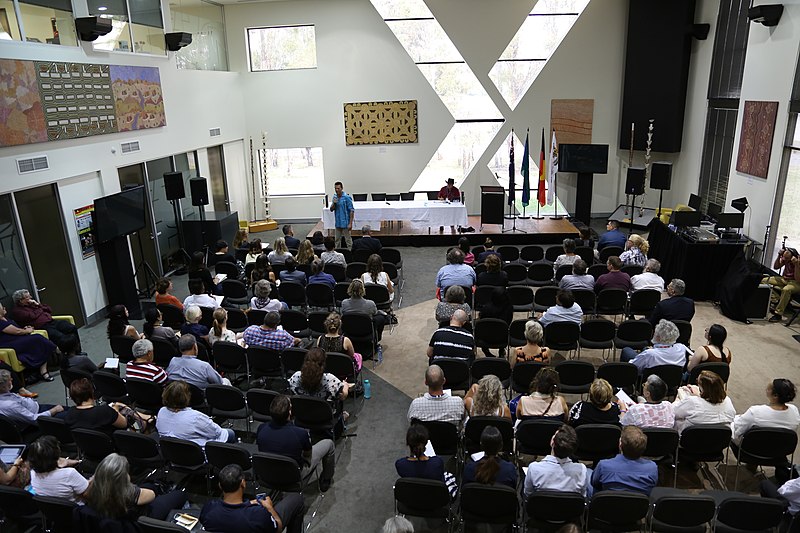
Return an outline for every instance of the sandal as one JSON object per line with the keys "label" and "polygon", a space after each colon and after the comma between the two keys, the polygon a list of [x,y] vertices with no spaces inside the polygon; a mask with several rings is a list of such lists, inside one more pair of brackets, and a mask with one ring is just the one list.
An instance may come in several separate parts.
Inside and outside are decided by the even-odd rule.
{"label": "sandal", "polygon": [[38,393],[32,392],[24,388],[21,388],[18,393],[19,395],[20,396],[28,398],[36,398],[39,396]]}
{"label": "sandal", "polygon": [[45,372],[47,373],[41,374],[41,378],[42,380],[47,382],[51,382],[55,381],[55,378],[52,377],[49,372]]}

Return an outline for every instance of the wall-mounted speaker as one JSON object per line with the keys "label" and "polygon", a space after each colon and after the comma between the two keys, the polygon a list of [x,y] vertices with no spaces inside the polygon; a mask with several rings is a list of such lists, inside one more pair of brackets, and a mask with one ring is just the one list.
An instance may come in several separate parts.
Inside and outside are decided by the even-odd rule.
{"label": "wall-mounted speaker", "polygon": [[112,19],[103,17],[92,16],[90,17],[81,17],[75,19],[76,30],[81,41],[95,41],[98,37],[110,33],[112,29]]}
{"label": "wall-mounted speaker", "polygon": [[169,51],[177,51],[181,48],[187,46],[192,43],[192,33],[184,32],[165,33],[165,40],[166,46]]}
{"label": "wall-mounted speaker", "polygon": [[783,12],[784,8],[783,4],[766,4],[752,7],[748,11],[748,19],[751,21],[760,23],[768,27],[776,26],[778,24]]}
{"label": "wall-mounted speaker", "polygon": [[650,188],[657,190],[670,190],[671,184],[672,162],[654,162],[651,164],[650,181]]}
{"label": "wall-mounted speaker", "polygon": [[627,170],[627,176],[625,190],[625,195],[640,195],[644,194],[645,171],[645,167],[629,167]]}
{"label": "wall-mounted speaker", "polygon": [[168,173],[164,173],[164,186],[167,200],[177,200],[185,198],[185,191],[183,177],[183,172],[170,172]]}
{"label": "wall-mounted speaker", "polygon": [[207,181],[205,177],[197,177],[189,180],[190,184],[192,203],[193,206],[204,206],[209,204]]}

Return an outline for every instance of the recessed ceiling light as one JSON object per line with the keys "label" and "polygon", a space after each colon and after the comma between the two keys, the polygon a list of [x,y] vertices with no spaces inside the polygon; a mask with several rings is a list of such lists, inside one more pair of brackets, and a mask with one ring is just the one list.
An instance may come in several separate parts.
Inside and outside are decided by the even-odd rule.
{"label": "recessed ceiling light", "polygon": [[101,6],[97,8],[99,12],[100,11],[106,11],[108,8],[105,6]]}

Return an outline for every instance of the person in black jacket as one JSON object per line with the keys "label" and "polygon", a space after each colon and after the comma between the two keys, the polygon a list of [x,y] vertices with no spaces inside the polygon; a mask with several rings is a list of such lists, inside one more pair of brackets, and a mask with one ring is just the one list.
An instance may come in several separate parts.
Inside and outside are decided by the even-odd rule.
{"label": "person in black jacket", "polygon": [[685,284],[683,280],[676,278],[671,281],[667,287],[667,293],[669,297],[659,302],[654,309],[649,319],[650,323],[654,326],[662,319],[670,321],[681,320],[690,322],[695,314],[695,308],[694,301],[690,298],[683,296],[685,289]]}
{"label": "person in black jacket", "polygon": [[358,250],[367,250],[372,253],[377,253],[382,247],[381,241],[371,235],[371,227],[365,224],[362,228],[362,238],[353,241],[352,251],[354,252]]}

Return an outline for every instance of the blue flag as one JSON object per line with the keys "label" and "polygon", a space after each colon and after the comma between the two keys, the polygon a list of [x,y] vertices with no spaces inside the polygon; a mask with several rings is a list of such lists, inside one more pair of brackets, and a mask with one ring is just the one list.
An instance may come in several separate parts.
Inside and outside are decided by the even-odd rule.
{"label": "blue flag", "polygon": [[508,205],[513,205],[515,201],[515,173],[514,150],[514,137],[513,130],[512,128],[510,150],[509,158],[510,156],[509,171],[509,184],[508,201]]}
{"label": "blue flag", "polygon": [[530,177],[529,154],[529,146],[528,133],[526,133],[526,138],[524,147],[523,160],[521,167],[521,172],[523,179],[521,202],[523,206],[527,207],[529,205],[530,195]]}

